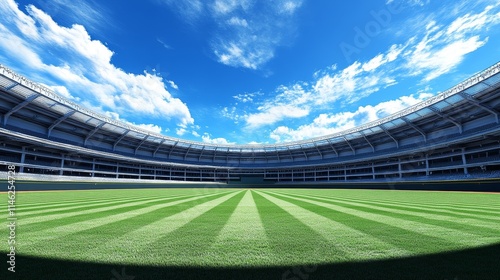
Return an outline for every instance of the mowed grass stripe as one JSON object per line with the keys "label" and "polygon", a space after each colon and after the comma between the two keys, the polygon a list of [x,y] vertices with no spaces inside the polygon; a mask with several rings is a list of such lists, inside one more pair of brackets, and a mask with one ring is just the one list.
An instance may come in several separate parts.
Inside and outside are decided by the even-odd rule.
{"label": "mowed grass stripe", "polygon": [[[43,195],[38,195],[40,193],[29,193],[18,191],[16,194],[16,198],[19,198],[19,209],[28,209],[37,208],[50,207],[57,204],[70,204],[90,202],[94,201],[97,197],[90,197],[75,199],[70,199],[72,198],[67,199],[53,200],[49,197],[57,197],[59,193],[55,192],[49,192],[47,193],[43,192]],[[37,195],[37,198],[43,201],[51,200],[53,201],[45,202],[29,203],[23,200],[27,195]],[[123,196],[114,196],[108,197],[101,197],[98,199],[109,200],[119,199]],[[71,191],[64,191],[67,192],[73,192]]]}
{"label": "mowed grass stripe", "polygon": [[[375,197],[371,199],[367,198],[360,199],[356,198],[348,198],[343,196],[323,195],[315,195],[311,194],[307,197],[314,197],[321,198],[334,199],[344,201],[352,201],[365,203],[375,205],[386,205],[396,209],[406,210],[417,209],[421,209],[420,213],[421,212],[450,215],[459,218],[467,218],[474,217],[474,219],[479,219],[489,222],[487,221],[495,222],[500,221],[500,211],[486,211],[471,209],[466,210],[457,208],[447,209],[449,207],[443,207],[441,208],[434,205],[433,206],[429,206],[426,204],[409,203],[405,202],[390,200],[380,200]],[[293,194],[297,192],[278,192],[280,193],[284,193]],[[387,191],[381,190],[379,192],[385,192]]]}
{"label": "mowed grass stripe", "polygon": [[337,204],[333,202],[324,202],[314,199],[310,199],[301,197],[279,194],[283,196],[297,200],[314,204],[349,214],[366,219],[383,223],[392,226],[412,231],[419,234],[431,237],[443,239],[453,243],[468,247],[475,246],[479,246],[495,242],[498,238],[486,236],[482,236],[462,231],[434,225],[407,220],[403,218],[398,218],[383,214],[379,214],[375,213],[356,209],[356,207],[348,207]]}
{"label": "mowed grass stripe", "polygon": [[[167,191],[167,189],[162,189],[139,188],[135,189],[103,189],[81,190],[42,191],[27,192],[25,191],[17,191],[16,200],[18,209],[23,210],[29,207],[37,207],[41,206],[50,207],[56,204],[77,203],[93,202],[99,200],[108,200],[139,197],[154,197],[159,195],[163,192]],[[194,194],[190,189],[168,189],[169,195],[188,194]],[[4,201],[0,201],[0,205],[5,202]]]}
{"label": "mowed grass stripe", "polygon": [[[107,190],[72,190],[50,191],[36,191],[34,192],[18,191],[16,197],[20,208],[50,206],[59,203],[63,204],[70,203],[91,202],[97,200],[108,200],[119,199],[125,197],[132,197],[137,196],[138,192],[134,191],[116,190]],[[143,196],[150,196],[147,191],[146,193],[142,193]]]}
{"label": "mowed grass stripe", "polygon": [[[18,209],[24,211],[35,209],[42,209],[60,206],[66,206],[78,204],[82,204],[95,202],[96,200],[103,201],[113,201],[122,199],[125,197],[119,196],[118,197],[108,198],[102,198],[102,197],[98,199],[97,198],[91,199],[79,199],[64,201],[57,201],[45,203],[41,203],[40,205],[31,205],[19,202]],[[23,195],[22,192],[21,195]]]}
{"label": "mowed grass stripe", "polygon": [[390,206],[394,208],[405,210],[417,209],[422,212],[438,214],[442,214],[459,218],[464,218],[466,219],[472,217],[476,219],[480,219],[488,221],[500,222],[500,210],[496,211],[490,209],[490,211],[486,211],[473,209],[468,208],[466,209],[455,207],[448,207],[430,206],[426,204],[407,203],[403,203],[398,201],[393,201],[374,199],[349,199],[336,197],[326,196],[310,196],[313,197],[326,198],[331,199],[335,199],[345,201],[349,201],[360,202],[368,204],[377,205],[385,205]]}
{"label": "mowed grass stripe", "polygon": [[[158,197],[158,195],[141,196],[133,195],[123,195],[111,198],[105,197],[100,196],[96,193],[92,199],[88,199],[82,200],[74,199],[76,200],[66,202],[56,201],[42,205],[32,206],[27,206],[20,202],[18,206],[18,210],[22,211],[41,210],[48,208],[57,207],[62,207],[75,205],[93,203],[97,201],[106,202],[111,202],[126,199],[134,199],[142,197],[146,199],[151,198]],[[78,197],[79,193],[73,191],[74,195]],[[176,193],[171,195],[177,195]]]}
{"label": "mowed grass stripe", "polygon": [[[82,256],[93,255],[97,254],[104,259],[107,257],[100,255],[100,250],[109,242],[113,242],[120,238],[126,238],[130,232],[152,223],[169,216],[179,213],[195,206],[223,196],[228,192],[217,193],[210,197],[197,195],[195,196],[197,199],[182,203],[175,204],[146,213],[123,220],[116,220],[109,223],[63,236],[49,242],[45,242],[39,243],[34,246],[29,246],[23,253],[32,255],[55,256],[62,258],[80,260]],[[75,247],[77,247],[77,252],[75,255]],[[112,213],[120,213],[115,211]],[[98,218],[94,215],[93,218]]]}
{"label": "mowed grass stripe", "polygon": [[203,209],[202,214],[193,212],[188,215],[189,210],[184,212],[189,217],[187,223],[183,222],[173,230],[167,223],[168,232],[162,230],[162,236],[151,243],[149,249],[143,247],[142,252],[143,255],[149,254],[150,259],[156,264],[161,265],[186,266],[201,266],[214,267],[221,263],[228,263],[229,261],[226,251],[222,251],[214,250],[212,246],[220,232],[229,219],[246,192],[240,191],[233,196],[223,201],[219,201],[217,204],[209,205],[207,209]]}
{"label": "mowed grass stripe", "polygon": [[426,254],[452,250],[462,249],[464,247],[458,244],[451,243],[447,240],[440,238],[433,237],[418,233],[414,231],[395,226],[385,224],[381,221],[377,221],[346,213],[340,210],[335,210],[330,207],[323,206],[312,203],[301,201],[296,198],[287,197],[282,194],[271,193],[281,199],[297,205],[337,222],[341,223],[348,227],[355,229],[373,237],[383,242],[392,244],[396,247],[410,252],[414,255],[421,254]]}
{"label": "mowed grass stripe", "polygon": [[381,202],[368,200],[339,198],[337,197],[333,198],[328,196],[315,196],[313,197],[333,199],[343,201],[357,202],[361,202],[365,204],[376,205],[389,206],[394,209],[407,210],[411,211],[415,209],[421,212],[432,214],[443,215],[450,216],[462,219],[467,219],[472,217],[475,219],[479,219],[496,223],[500,222],[500,211],[491,211],[487,212],[479,210],[469,209],[465,210],[456,208],[454,210],[450,210],[443,208],[435,207],[430,207],[426,205],[416,204],[410,204],[394,202]]}
{"label": "mowed grass stripe", "polygon": [[20,218],[18,221],[19,225],[28,226],[32,224],[36,224],[50,222],[54,220],[60,220],[64,219],[71,218],[78,216],[88,217],[88,215],[95,215],[98,213],[104,213],[119,209],[137,206],[140,207],[143,205],[152,204],[161,201],[166,201],[177,198],[188,197],[189,195],[184,196],[174,196],[154,199],[146,200],[139,199],[135,201],[124,203],[120,203],[117,205],[97,207],[90,207],[90,209],[84,210],[64,211],[61,213],[49,213],[42,215],[36,215],[32,217]]}
{"label": "mowed grass stripe", "polygon": [[277,258],[272,251],[254,200],[252,195],[252,191],[246,190],[245,194],[218,235],[215,241],[210,248],[209,252],[219,252],[224,251],[225,261],[221,260],[219,254],[205,254],[207,264],[220,265],[225,264],[237,266],[246,265],[261,266],[274,263]]}
{"label": "mowed grass stripe", "polygon": [[304,193],[308,195],[318,195],[343,198],[385,203],[396,203],[400,204],[422,206],[432,208],[457,210],[466,210],[468,209],[482,211],[492,211],[491,213],[496,214],[500,208],[500,194],[480,193],[453,192],[419,191],[386,190],[317,190],[294,189],[287,192],[300,193]]}
{"label": "mowed grass stripe", "polygon": [[306,209],[297,204],[292,203],[262,192],[257,192],[262,196],[276,205],[328,240],[332,247],[336,251],[339,258],[337,261],[371,260],[392,257],[398,257],[411,255],[411,252],[408,251],[376,238],[365,232],[357,230],[312,211]]}
{"label": "mowed grass stripe", "polygon": [[[142,204],[116,208],[103,211],[95,211],[95,213],[89,214],[85,214],[81,215],[77,213],[68,217],[61,218],[53,220],[46,222],[32,223],[28,225],[24,226],[20,229],[21,235],[24,231],[29,232],[41,231],[55,227],[73,224],[86,221],[90,219],[90,218],[95,219],[102,218],[126,212],[134,211],[142,209],[148,207],[153,206],[158,204],[158,201],[153,201]],[[161,203],[173,202],[184,199],[189,198],[200,198],[203,196],[195,195],[184,195],[182,196],[173,196],[169,198],[162,200]]]}
{"label": "mowed grass stripe", "polygon": [[21,210],[17,209],[18,218],[23,219],[33,216],[38,216],[44,214],[49,214],[47,213],[53,214],[63,212],[67,212],[70,210],[83,210],[89,209],[91,208],[96,209],[96,207],[106,206],[117,205],[125,203],[129,203],[139,201],[151,200],[159,197],[157,195],[156,197],[126,198],[118,199],[111,201],[105,201],[97,200],[92,202],[75,204],[71,206],[55,206],[48,209],[40,209],[29,211]]}
{"label": "mowed grass stripe", "polygon": [[[155,193],[151,193],[148,188],[144,190],[141,190],[121,192],[123,190],[116,190],[116,192],[120,192],[121,195],[110,198],[105,196],[108,190],[96,190],[92,193],[93,197],[88,194],[87,191],[74,191],[54,192],[44,193],[43,199],[54,201],[45,203],[40,206],[27,206],[24,202],[17,200],[16,206],[16,210],[20,213],[26,214],[30,211],[47,209],[47,208],[51,209],[69,206],[91,204],[101,202],[111,202],[124,200],[128,199],[132,200],[141,198],[145,200],[166,197],[161,193],[165,193],[166,190],[162,189],[157,190]],[[60,193],[74,193],[72,195],[80,197],[84,193],[90,197],[84,200],[80,199],[74,199],[67,202],[61,203],[61,200],[57,199]],[[184,189],[180,190],[176,189],[168,189],[168,196],[189,195],[195,195],[192,191]],[[36,193],[28,193],[39,196],[42,194]],[[21,193],[21,197],[28,194]]]}
{"label": "mowed grass stripe", "polygon": [[[47,229],[36,232],[25,232],[19,239],[20,248],[27,247],[36,243],[59,238],[64,236],[93,228],[113,222],[124,220],[129,219],[127,218],[138,216],[162,208],[195,200],[199,198],[199,196],[192,197],[184,199],[163,203],[156,203],[153,205],[135,210],[123,212],[99,218],[92,218],[92,216],[87,220],[79,222]],[[218,195],[219,194],[212,194],[210,195],[206,195],[206,197]]]}
{"label": "mowed grass stripe", "polygon": [[350,200],[345,200],[338,198],[320,198],[316,196],[307,196],[301,195],[299,196],[317,200],[318,201],[330,202],[339,205],[373,213],[377,213],[403,219],[426,223],[473,233],[478,232],[495,236],[500,236],[500,223],[496,222],[486,222],[481,219],[474,219],[469,217],[465,218],[458,218],[453,215],[446,215],[432,214],[424,210],[416,207],[415,211],[403,210],[399,207],[391,205],[378,206],[378,204],[363,202],[362,203]]}
{"label": "mowed grass stripe", "polygon": [[[239,201],[244,194],[240,191],[233,191],[228,194],[201,204],[194,205],[186,210],[160,219],[129,232],[125,235],[103,244],[95,251],[86,252],[86,254],[81,256],[85,259],[91,261],[105,261],[101,255],[94,253],[98,252],[114,262],[125,263],[158,264],[180,264],[185,261],[183,257],[179,256],[183,250],[189,250],[193,247],[198,248],[200,246],[209,246],[210,244],[200,244],[201,240],[196,240],[206,235],[214,234],[210,231],[206,230],[203,226],[207,227],[222,222],[217,219],[208,219],[201,225],[194,223],[195,227],[186,231],[181,229],[203,215],[209,215],[207,212],[233,198]],[[180,230],[180,233],[175,234],[176,238],[170,238],[166,235]],[[177,243],[177,247],[171,244]],[[237,202],[233,202],[235,207]],[[232,213],[227,213],[228,217]],[[222,221],[224,224],[227,219]]]}
{"label": "mowed grass stripe", "polygon": [[118,205],[102,207],[95,208],[82,211],[76,211],[67,213],[53,214],[34,217],[23,219],[19,219],[18,222],[20,226],[29,225],[27,224],[45,222],[53,220],[65,218],[80,215],[91,215],[96,213],[123,208],[142,205],[152,203],[156,203],[174,198],[181,197],[188,197],[194,195],[178,195],[176,196],[172,196],[154,199],[145,200],[141,200],[133,202],[126,203]]}
{"label": "mowed grass stripe", "polygon": [[305,264],[312,264],[329,263],[343,259],[341,250],[339,250],[331,243],[321,235],[280,207],[267,199],[257,192],[253,191],[253,196],[271,247],[275,255],[279,257],[276,262],[268,265],[278,265],[291,266]]}

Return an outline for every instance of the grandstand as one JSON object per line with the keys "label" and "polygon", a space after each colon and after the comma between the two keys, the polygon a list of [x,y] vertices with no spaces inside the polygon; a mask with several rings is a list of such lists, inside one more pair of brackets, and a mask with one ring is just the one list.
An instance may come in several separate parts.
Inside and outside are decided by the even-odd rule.
{"label": "grandstand", "polygon": [[346,131],[307,140],[270,145],[222,145],[183,140],[153,133],[107,117],[83,107],[24,77],[0,64],[0,164],[14,164],[20,174],[43,174],[49,178],[58,177],[96,180],[119,179],[136,179],[161,182],[203,182],[274,185],[301,185],[305,184],[344,185],[351,183],[375,184],[391,182],[418,182],[456,180],[468,181],[489,178],[500,179],[500,62],[448,90],[397,113]]}

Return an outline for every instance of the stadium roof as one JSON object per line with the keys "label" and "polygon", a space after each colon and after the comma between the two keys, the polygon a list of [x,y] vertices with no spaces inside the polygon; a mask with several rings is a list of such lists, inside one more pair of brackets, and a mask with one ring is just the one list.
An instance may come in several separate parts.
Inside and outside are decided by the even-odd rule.
{"label": "stadium roof", "polygon": [[[87,140],[91,138],[94,133],[101,129],[120,134],[124,137],[134,137],[141,140],[140,145],[147,141],[162,144],[168,144],[191,149],[213,150],[235,152],[268,152],[302,148],[309,148],[320,145],[341,141],[349,143],[349,139],[365,137],[372,134],[390,130],[395,127],[402,125],[411,125],[413,120],[432,114],[436,114],[463,101],[469,102],[494,115],[498,123],[499,112],[482,105],[471,96],[500,82],[500,62],[485,70],[471,77],[448,90],[415,105],[387,117],[359,126],[355,128],[324,136],[301,141],[290,142],[279,144],[256,144],[246,145],[212,144],[186,140],[166,136],[148,131],[121,121],[115,120],[81,106],[55,93],[50,89],[17,74],[5,66],[0,65],[0,73],[2,77],[0,85],[6,89],[22,96],[23,102],[11,110],[3,121],[5,126],[9,116],[30,103],[45,103],[49,105],[50,110],[59,114],[57,121],[49,128],[49,132],[68,118],[93,126],[95,130],[88,134]],[[448,118],[446,119],[460,128],[460,124]],[[421,133],[417,127],[412,127]]]}

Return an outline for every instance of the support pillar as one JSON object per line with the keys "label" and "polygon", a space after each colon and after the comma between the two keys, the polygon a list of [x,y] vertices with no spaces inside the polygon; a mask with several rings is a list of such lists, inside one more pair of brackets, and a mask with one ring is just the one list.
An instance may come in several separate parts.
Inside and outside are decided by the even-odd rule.
{"label": "support pillar", "polygon": [[468,175],[467,160],[466,162],[465,152],[465,148],[462,148],[461,151],[462,158],[464,169],[464,174],[467,175]]}
{"label": "support pillar", "polygon": [[402,178],[402,173],[401,160],[402,159],[398,158],[398,168],[399,178]]}
{"label": "support pillar", "polygon": [[61,154],[61,162],[60,166],[59,175],[63,175],[64,161],[64,154]]}
{"label": "support pillar", "polygon": [[20,163],[19,173],[23,173],[24,171],[25,156],[26,154],[24,145],[22,148],[21,159]]}
{"label": "support pillar", "polygon": [[426,170],[426,176],[429,176],[429,167],[428,154],[425,154],[425,158]]}

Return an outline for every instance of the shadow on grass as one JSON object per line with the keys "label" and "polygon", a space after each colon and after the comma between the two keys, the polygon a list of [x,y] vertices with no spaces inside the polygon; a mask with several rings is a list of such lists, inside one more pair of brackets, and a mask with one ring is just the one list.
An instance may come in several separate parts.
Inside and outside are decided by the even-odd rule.
{"label": "shadow on grass", "polygon": [[[124,280],[155,279],[273,279],[293,280],[338,279],[438,279],[446,280],[483,279],[500,279],[500,244],[459,251],[396,259],[359,262],[324,264],[315,266],[277,267],[228,268],[175,267],[169,266],[162,267],[91,263],[50,259],[24,256],[20,255],[16,256],[16,273],[7,272],[6,262],[4,262],[0,279],[69,279],[101,279]],[[4,261],[6,253],[2,252]]]}

